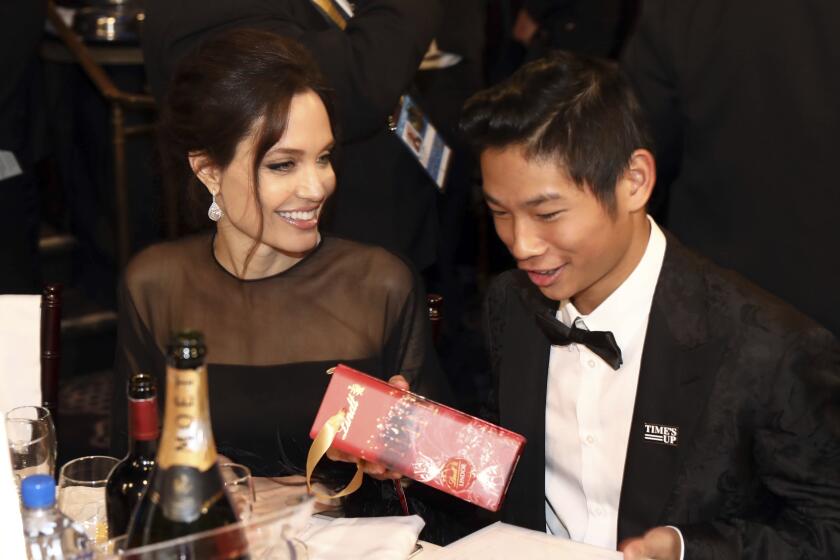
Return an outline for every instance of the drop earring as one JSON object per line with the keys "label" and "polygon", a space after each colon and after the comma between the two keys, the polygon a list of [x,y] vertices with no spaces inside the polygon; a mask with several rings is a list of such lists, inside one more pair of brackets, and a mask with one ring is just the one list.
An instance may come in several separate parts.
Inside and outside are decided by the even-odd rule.
{"label": "drop earring", "polygon": [[212,196],[212,202],[208,210],[208,218],[217,223],[223,215],[223,211],[222,210],[217,203],[216,200],[215,193]]}

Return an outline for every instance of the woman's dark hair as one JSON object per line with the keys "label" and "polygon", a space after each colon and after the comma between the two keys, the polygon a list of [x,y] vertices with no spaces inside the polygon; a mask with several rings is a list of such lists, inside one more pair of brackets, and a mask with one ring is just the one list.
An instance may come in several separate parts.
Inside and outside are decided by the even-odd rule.
{"label": "woman's dark hair", "polygon": [[605,60],[556,51],[547,57],[525,65],[505,81],[470,98],[465,105],[461,121],[461,129],[478,155],[486,149],[522,145],[527,157],[553,160],[564,167],[573,181],[580,187],[588,186],[603,206],[612,211],[615,203],[615,185],[626,169],[633,151],[642,148],[652,150],[652,144],[640,106],[628,81],[615,64]]}
{"label": "woman's dark hair", "polygon": [[[260,164],[267,151],[282,137],[287,125],[291,101],[294,95],[313,90],[325,105],[335,138],[335,115],[332,97],[311,55],[296,41],[257,29],[235,29],[212,37],[180,61],[171,81],[162,107],[158,138],[160,157],[165,180],[177,193],[186,185],[193,187],[198,183],[189,165],[188,154],[202,154],[223,170],[232,162],[238,144],[261,118],[260,128],[256,131],[251,175],[255,198],[260,211],[258,172]],[[189,196],[196,209],[204,213],[210,203],[210,197],[205,188],[188,188]],[[261,220],[258,233],[261,237],[263,225]]]}

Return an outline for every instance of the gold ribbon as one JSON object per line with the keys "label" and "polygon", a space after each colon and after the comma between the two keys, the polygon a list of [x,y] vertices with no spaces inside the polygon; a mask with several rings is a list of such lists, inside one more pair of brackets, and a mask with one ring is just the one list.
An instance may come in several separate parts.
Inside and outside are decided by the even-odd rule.
{"label": "gold ribbon", "polygon": [[342,30],[346,29],[347,23],[344,15],[332,2],[332,0],[310,0],[323,12]]}
{"label": "gold ribbon", "polygon": [[357,463],[357,471],[351,480],[344,489],[332,495],[326,494],[316,491],[313,492],[311,484],[311,476],[315,467],[330,447],[345,417],[345,412],[342,410],[337,414],[328,419],[319,431],[308,452],[306,466],[306,483],[308,491],[320,498],[325,499],[334,499],[349,495],[354,492],[361,486],[363,478],[363,472],[360,464]]}

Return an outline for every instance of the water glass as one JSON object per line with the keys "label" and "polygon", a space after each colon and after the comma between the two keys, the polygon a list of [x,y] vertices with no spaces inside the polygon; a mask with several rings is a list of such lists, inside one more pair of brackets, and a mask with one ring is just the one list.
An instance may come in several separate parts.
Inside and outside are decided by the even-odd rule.
{"label": "water glass", "polygon": [[252,516],[255,499],[255,489],[250,469],[244,465],[236,463],[221,463],[220,467],[226,489],[238,516],[239,520],[247,520]]}
{"label": "water glass", "polygon": [[68,462],[61,468],[58,487],[58,507],[67,517],[81,525],[89,538],[96,544],[108,541],[105,487],[110,473],[119,462],[116,458],[105,456],[86,456]]}
{"label": "water glass", "polygon": [[21,406],[7,412],[5,420],[12,466],[18,488],[22,479],[33,474],[46,474],[54,477],[57,451],[57,443],[55,429],[51,414],[46,408],[39,406]]}

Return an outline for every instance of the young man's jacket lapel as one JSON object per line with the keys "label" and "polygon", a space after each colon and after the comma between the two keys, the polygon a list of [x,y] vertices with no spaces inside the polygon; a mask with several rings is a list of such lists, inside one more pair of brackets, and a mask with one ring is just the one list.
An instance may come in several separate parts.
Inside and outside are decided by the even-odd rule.
{"label": "young man's jacket lapel", "polygon": [[550,348],[550,344],[538,327],[530,305],[550,306],[550,302],[544,299],[522,270],[504,272],[494,283],[485,302],[485,329],[493,376],[487,417],[526,437],[527,442],[505,498],[503,517],[508,522],[537,530],[545,530],[544,505],[544,481],[545,459],[544,451],[546,386]]}
{"label": "young man's jacket lapel", "polygon": [[672,236],[667,236],[667,249],[652,304],[645,341],[625,464],[619,509],[618,540],[643,534],[647,529],[663,523],[662,515],[668,500],[675,487],[674,482],[708,402],[708,397],[725,350],[723,337],[713,331],[709,324],[707,287],[694,258]]}

